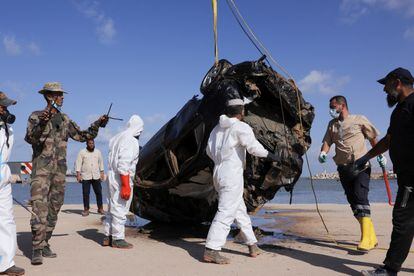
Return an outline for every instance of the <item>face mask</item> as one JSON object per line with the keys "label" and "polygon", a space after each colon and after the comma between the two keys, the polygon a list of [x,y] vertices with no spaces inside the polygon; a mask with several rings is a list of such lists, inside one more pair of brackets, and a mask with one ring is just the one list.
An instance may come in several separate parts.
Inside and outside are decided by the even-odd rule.
{"label": "face mask", "polygon": [[3,115],[1,115],[1,119],[6,123],[8,124],[12,124],[14,123],[16,118],[15,115],[12,114],[7,110],[6,109]]}
{"label": "face mask", "polygon": [[398,97],[399,95],[397,91],[396,90],[392,90],[388,95],[387,93],[387,98],[386,98],[388,106],[391,108],[392,107],[398,103]]}
{"label": "face mask", "polygon": [[335,109],[330,109],[329,113],[332,118],[337,119],[339,118],[340,114],[340,112]]}

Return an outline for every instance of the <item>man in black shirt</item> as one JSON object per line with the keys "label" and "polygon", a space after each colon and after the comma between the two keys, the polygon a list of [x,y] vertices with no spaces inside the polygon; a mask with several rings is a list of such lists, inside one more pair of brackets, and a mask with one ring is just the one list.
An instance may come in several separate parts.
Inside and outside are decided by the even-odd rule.
{"label": "man in black shirt", "polygon": [[410,72],[403,68],[397,68],[389,73],[385,78],[378,80],[380,84],[384,85],[384,90],[387,94],[388,107],[396,106],[391,116],[390,124],[386,136],[364,156],[359,159],[355,162],[355,166],[362,166],[370,159],[388,150],[394,167],[394,171],[397,175],[398,183],[398,191],[393,211],[393,228],[390,245],[384,262],[384,266],[372,271],[362,271],[362,275],[396,275],[408,255],[414,236],[414,89],[413,87],[414,79]]}

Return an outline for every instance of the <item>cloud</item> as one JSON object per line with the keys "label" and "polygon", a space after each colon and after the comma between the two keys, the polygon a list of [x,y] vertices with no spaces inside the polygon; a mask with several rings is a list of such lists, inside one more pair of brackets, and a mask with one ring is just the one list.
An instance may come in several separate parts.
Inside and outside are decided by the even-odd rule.
{"label": "cloud", "polygon": [[367,14],[373,9],[383,9],[388,11],[392,11],[401,13],[408,17],[414,17],[414,0],[342,0],[340,5],[341,19],[344,23],[348,23],[350,24],[355,23],[358,19]]}
{"label": "cloud", "polygon": [[2,40],[3,44],[6,54],[10,55],[11,56],[18,56],[26,52],[33,55],[37,56],[41,54],[40,47],[36,43],[32,41],[28,43],[24,43],[20,42],[20,44],[16,39],[14,35],[4,35]]}
{"label": "cloud", "polygon": [[4,36],[3,39],[3,45],[7,54],[12,56],[16,56],[21,54],[22,50],[21,51],[21,46],[17,43],[15,37],[13,36]]}
{"label": "cloud", "polygon": [[304,92],[309,92],[318,93],[326,95],[332,94],[336,94],[340,93],[343,88],[350,80],[350,76],[344,76],[338,77],[334,76],[331,72],[327,72],[315,70],[312,70],[309,74],[299,81],[299,88]]}
{"label": "cloud", "polygon": [[410,27],[412,28],[408,28],[404,33],[404,38],[410,40],[414,40],[414,27]]}
{"label": "cloud", "polygon": [[39,56],[41,54],[40,47],[34,42],[30,42],[28,46],[27,47],[30,52],[34,55]]}
{"label": "cloud", "polygon": [[100,7],[98,1],[91,1],[88,0],[84,1],[75,1],[74,3],[78,11],[82,14],[87,18],[93,21],[96,27],[96,32],[100,42],[104,44],[109,44],[113,42],[117,33],[115,26],[114,20],[106,15]]}
{"label": "cloud", "polygon": [[166,115],[165,114],[157,113],[143,118],[144,122],[146,125],[150,125],[162,123],[165,121],[166,117]]}

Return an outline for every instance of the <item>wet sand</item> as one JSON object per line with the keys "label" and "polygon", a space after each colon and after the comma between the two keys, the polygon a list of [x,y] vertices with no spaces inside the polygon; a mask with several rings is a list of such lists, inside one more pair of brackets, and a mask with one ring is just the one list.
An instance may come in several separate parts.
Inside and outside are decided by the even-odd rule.
{"label": "wet sand", "polygon": [[[368,269],[381,263],[386,253],[384,249],[388,247],[391,231],[391,214],[392,208],[385,204],[373,204],[373,218],[379,241],[379,248],[363,255],[355,250],[360,233],[358,223],[352,216],[348,205],[322,204],[320,208],[331,234],[338,241],[339,246],[328,237],[313,205],[309,204],[297,204],[293,205],[267,205],[252,219],[261,231],[260,246],[264,253],[256,258],[247,257],[247,246],[237,243],[238,238],[230,239],[223,250],[223,254],[231,259],[231,265],[219,265],[202,263],[205,237],[209,228],[205,226],[174,226],[151,224],[145,226],[139,231],[135,228],[127,228],[127,240],[133,244],[134,248],[130,250],[123,250],[100,246],[103,237],[100,214],[93,213],[87,217],[80,216],[82,205],[64,205],[60,214],[58,224],[51,242],[52,249],[59,255],[57,259],[44,259],[44,264],[40,266],[30,265],[31,237],[29,222],[30,214],[19,206],[15,206],[15,214],[18,236],[18,251],[15,260],[17,265],[24,267],[27,275],[174,275],[330,275],[359,275],[360,269]],[[405,262],[403,271],[398,275],[409,275],[414,273],[414,257],[410,255]]]}

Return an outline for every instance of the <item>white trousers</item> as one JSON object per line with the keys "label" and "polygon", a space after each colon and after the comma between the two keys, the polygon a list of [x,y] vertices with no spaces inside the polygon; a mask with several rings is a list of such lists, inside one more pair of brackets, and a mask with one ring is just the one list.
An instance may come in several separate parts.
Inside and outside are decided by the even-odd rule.
{"label": "white trousers", "polygon": [[248,245],[252,245],[258,242],[253,231],[250,217],[247,213],[246,206],[243,199],[243,182],[236,181],[240,183],[227,183],[224,185],[216,185],[216,189],[218,192],[219,197],[218,201],[218,210],[210,227],[206,242],[206,247],[215,250],[220,250],[224,246],[232,224],[234,221],[240,229],[245,238],[245,243]]}
{"label": "white trousers", "polygon": [[16,226],[13,215],[13,208],[12,191],[11,186],[8,182],[7,184],[0,184],[0,272],[3,272],[9,268],[15,265],[13,260],[16,252],[17,245],[16,230]]}
{"label": "white trousers", "polygon": [[125,239],[125,231],[126,215],[128,214],[132,200],[133,194],[133,179],[131,175],[130,177],[131,195],[129,200],[125,200],[120,197],[121,183],[120,176],[112,171],[108,171],[108,192],[107,196],[108,204],[108,211],[106,214],[104,224],[104,231],[106,236],[112,235],[112,238],[115,240]]}

